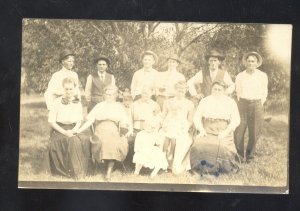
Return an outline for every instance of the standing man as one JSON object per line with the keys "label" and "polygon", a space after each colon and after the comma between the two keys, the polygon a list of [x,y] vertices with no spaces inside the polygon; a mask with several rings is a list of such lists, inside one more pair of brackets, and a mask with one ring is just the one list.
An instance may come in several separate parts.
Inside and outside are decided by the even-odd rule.
{"label": "standing man", "polygon": [[154,89],[155,90],[158,71],[153,68],[154,63],[157,62],[158,58],[156,54],[154,52],[150,51],[145,51],[141,56],[143,67],[134,73],[132,80],[131,87],[131,94],[134,101],[140,99],[143,87],[146,86],[150,87],[153,91],[151,95],[151,97],[154,93]]}
{"label": "standing man", "polygon": [[[211,50],[205,57],[206,60],[209,66],[205,68],[201,71],[200,71],[187,82],[190,95],[194,97],[198,100],[211,94],[212,87],[212,83],[215,81],[219,80],[220,81],[224,81],[225,84],[227,88],[226,87],[225,93],[229,95],[230,94],[232,94],[235,88],[234,82],[232,80],[228,72],[220,68],[221,61],[222,62],[225,58],[225,56],[219,52],[215,50]],[[197,93],[195,86],[200,84],[200,93]]]}
{"label": "standing man", "polygon": [[75,91],[75,98],[81,99],[80,98],[79,81],[77,73],[73,71],[73,69],[75,62],[75,56],[74,52],[68,49],[65,49],[60,52],[59,58],[59,62],[61,63],[62,68],[58,71],[53,74],[48,84],[47,90],[46,91],[44,95],[46,103],[48,110],[51,110],[53,106],[54,101],[59,97],[61,97],[64,93],[64,89],[62,83],[65,78],[70,77],[75,79],[77,85]]}
{"label": "standing man", "polygon": [[110,60],[105,56],[101,55],[95,59],[95,63],[98,71],[94,71],[88,76],[85,89],[85,96],[88,103],[88,106],[87,111],[90,112],[94,106],[98,103],[103,101],[104,99],[104,88],[109,85],[115,85],[115,79],[113,75],[108,73],[107,71],[110,64]]}
{"label": "standing man", "polygon": [[249,52],[243,56],[243,61],[247,69],[238,74],[235,81],[238,104],[241,120],[241,122],[235,132],[235,143],[239,156],[244,160],[244,137],[247,126],[248,130],[249,138],[248,143],[246,151],[246,162],[249,163],[254,157],[255,148],[261,132],[261,128],[263,111],[263,106],[266,100],[268,92],[268,79],[266,74],[258,69],[257,69],[262,63],[262,57],[258,53],[254,52]]}

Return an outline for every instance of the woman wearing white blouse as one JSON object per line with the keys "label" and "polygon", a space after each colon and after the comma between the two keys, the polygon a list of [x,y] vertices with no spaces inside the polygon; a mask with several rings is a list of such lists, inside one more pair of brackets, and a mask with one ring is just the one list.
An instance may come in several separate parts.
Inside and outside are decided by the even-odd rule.
{"label": "woman wearing white blouse", "polygon": [[[81,127],[77,132],[80,133],[85,130],[89,127],[95,122],[95,129],[94,135],[91,139],[92,148],[91,146],[93,160],[99,163],[101,163],[107,160],[108,166],[105,178],[108,180],[111,178],[111,173],[113,169],[115,161],[124,161],[128,152],[128,144],[126,138],[127,137],[132,134],[132,124],[125,110],[124,106],[120,103],[116,101],[118,91],[117,87],[111,85],[104,88],[105,97],[105,101],[98,103],[87,116],[87,120]],[[128,132],[125,134],[120,134],[119,129],[120,125],[127,126]]]}
{"label": "woman wearing white blouse", "polygon": [[75,136],[75,132],[80,126],[82,119],[82,105],[78,98],[74,98],[74,92],[76,88],[76,82],[74,78],[65,78],[62,83],[65,92],[63,96],[56,99],[53,103],[52,108],[49,112],[48,121],[52,129],[50,133],[50,148],[49,152],[50,168],[52,174],[65,176],[74,178],[76,179],[85,176],[88,170],[88,166],[90,151],[90,145],[87,137],[83,133],[79,136]]}
{"label": "woman wearing white blouse", "polygon": [[239,112],[235,101],[231,98],[225,95],[225,88],[226,86],[223,81],[214,81],[212,87],[212,94],[201,100],[194,116],[194,124],[196,128],[200,133],[195,139],[191,151],[191,163],[192,169],[201,173],[212,173],[214,174],[225,173],[238,170],[238,164],[235,160],[237,153],[233,139],[233,132],[240,122]]}

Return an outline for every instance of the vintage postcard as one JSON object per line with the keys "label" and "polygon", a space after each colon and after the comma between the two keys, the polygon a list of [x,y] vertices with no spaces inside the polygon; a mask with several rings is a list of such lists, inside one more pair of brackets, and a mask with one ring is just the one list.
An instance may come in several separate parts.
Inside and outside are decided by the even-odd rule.
{"label": "vintage postcard", "polygon": [[251,193],[288,193],[289,151],[289,121],[292,25],[282,24],[173,22],[36,19],[23,19],[20,110],[19,173],[19,188],[60,189],[136,190],[149,191],[236,192]]}

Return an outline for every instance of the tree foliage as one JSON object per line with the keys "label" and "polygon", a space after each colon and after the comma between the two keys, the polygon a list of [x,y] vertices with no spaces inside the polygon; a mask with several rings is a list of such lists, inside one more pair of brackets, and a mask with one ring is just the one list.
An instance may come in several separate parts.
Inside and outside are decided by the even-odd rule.
{"label": "tree foliage", "polygon": [[95,68],[93,61],[96,56],[100,54],[106,55],[112,60],[110,70],[116,77],[118,86],[122,89],[130,86],[133,73],[141,67],[140,54],[146,50],[151,50],[157,53],[159,60],[155,67],[159,72],[166,69],[166,56],[171,53],[176,53],[181,56],[182,60],[180,71],[189,79],[206,64],[204,57],[207,50],[214,48],[221,50],[226,56],[223,66],[228,70],[234,80],[237,73],[243,70],[242,57],[245,52],[252,51],[257,51],[263,56],[264,62],[261,69],[269,75],[269,89],[271,98],[284,95],[288,97],[289,85],[289,68],[278,61],[268,53],[268,49],[264,43],[266,36],[266,24],[227,24],[179,23],[145,22],[104,21],[75,20],[24,19],[23,24],[22,63],[22,92],[44,92],[52,74],[61,68],[58,59],[60,50],[67,48],[74,50],[76,54],[75,70],[79,76],[82,86],[84,86],[87,75]]}

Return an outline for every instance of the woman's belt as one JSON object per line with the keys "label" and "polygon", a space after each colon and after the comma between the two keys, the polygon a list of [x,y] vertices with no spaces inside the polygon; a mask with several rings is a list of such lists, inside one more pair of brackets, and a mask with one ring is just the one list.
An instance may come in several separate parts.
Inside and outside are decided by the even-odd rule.
{"label": "woman's belt", "polygon": [[93,96],[91,97],[91,101],[99,103],[97,102],[100,102],[104,101],[104,96],[103,95],[99,95],[97,96]]}
{"label": "woman's belt", "polygon": [[143,129],[145,121],[146,120],[134,120],[133,123],[133,128],[138,129]]}
{"label": "woman's belt", "polygon": [[[71,129],[75,127],[76,123],[66,123],[56,122],[60,127],[66,130]],[[57,131],[55,129],[52,130]]]}
{"label": "woman's belt", "polygon": [[105,120],[95,120],[94,124],[95,126],[101,123],[101,122],[108,121],[112,122],[113,123],[118,127],[118,122],[116,122],[112,120],[108,119],[103,119]]}
{"label": "woman's belt", "polygon": [[261,99],[249,99],[241,98],[238,100],[244,101],[250,103],[262,102],[261,101]]}
{"label": "woman's belt", "polygon": [[228,124],[229,124],[229,120],[221,119],[207,118],[203,118],[203,126],[207,134],[218,135],[220,131],[222,131],[227,128]]}
{"label": "woman's belt", "polygon": [[159,94],[157,95],[158,97],[171,98],[175,96],[171,94],[170,94]]}
{"label": "woman's belt", "polygon": [[225,122],[229,123],[231,121],[227,119],[228,120],[224,119],[213,118],[209,118],[203,117],[203,120],[213,122]]}
{"label": "woman's belt", "polygon": [[63,126],[72,125],[76,125],[76,123],[66,123],[56,122],[58,125]]}

